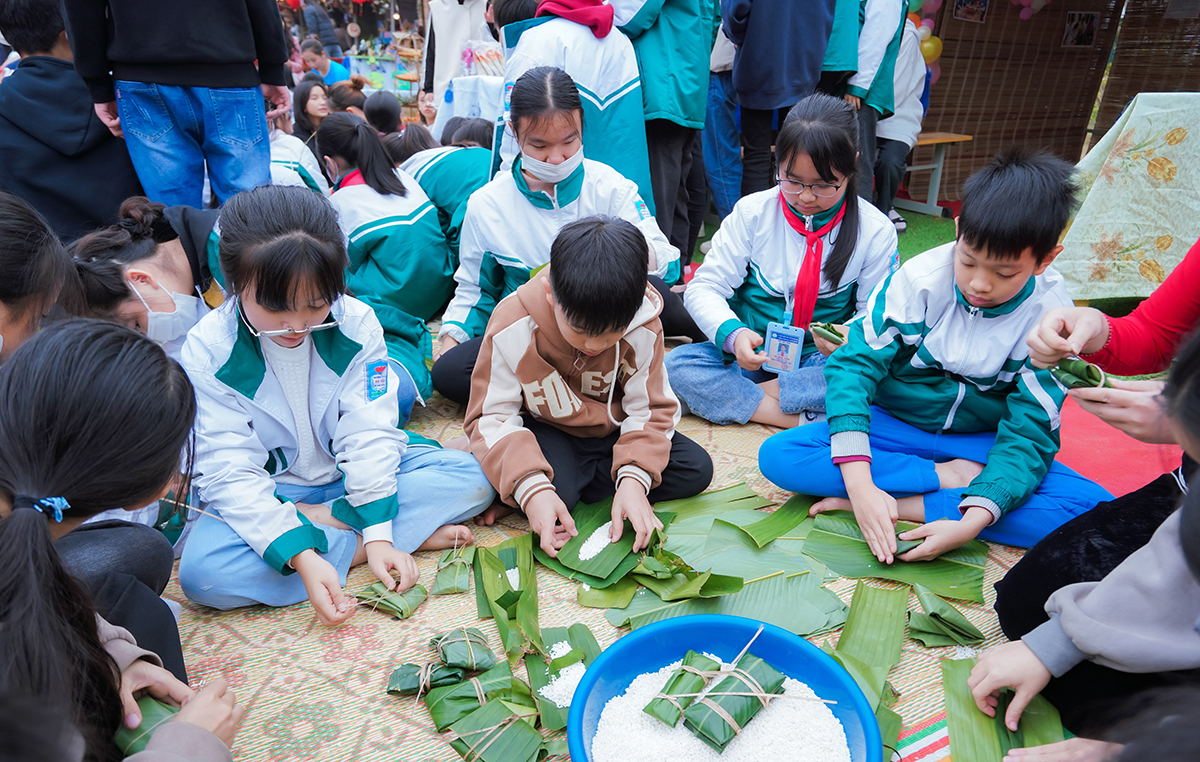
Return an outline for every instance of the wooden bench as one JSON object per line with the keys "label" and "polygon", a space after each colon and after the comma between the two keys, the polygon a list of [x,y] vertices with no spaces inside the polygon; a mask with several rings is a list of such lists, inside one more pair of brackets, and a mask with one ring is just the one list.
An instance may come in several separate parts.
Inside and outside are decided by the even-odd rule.
{"label": "wooden bench", "polygon": [[974,136],[943,132],[924,132],[918,135],[916,147],[927,146],[934,146],[934,155],[933,162],[929,164],[911,165],[907,167],[907,172],[932,170],[926,201],[922,202],[911,199],[896,198],[892,203],[896,208],[939,216],[943,214],[943,209],[937,205],[944,164],[945,149],[948,144],[972,141]]}

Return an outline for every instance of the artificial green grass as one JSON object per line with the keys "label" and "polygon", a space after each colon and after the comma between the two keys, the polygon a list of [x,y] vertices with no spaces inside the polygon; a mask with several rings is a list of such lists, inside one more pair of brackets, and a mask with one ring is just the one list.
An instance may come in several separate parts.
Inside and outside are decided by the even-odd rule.
{"label": "artificial green grass", "polygon": [[900,211],[907,222],[907,230],[899,235],[898,239],[900,259],[902,263],[918,254],[954,240],[955,234],[954,220],[908,211]]}

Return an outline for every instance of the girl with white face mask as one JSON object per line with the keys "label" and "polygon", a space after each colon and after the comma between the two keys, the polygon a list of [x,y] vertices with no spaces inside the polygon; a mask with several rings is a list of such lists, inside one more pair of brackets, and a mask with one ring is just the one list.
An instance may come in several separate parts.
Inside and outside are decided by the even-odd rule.
{"label": "girl with white face mask", "polygon": [[679,252],[665,238],[634,183],[607,165],[587,159],[582,141],[583,113],[579,92],[573,80],[561,69],[543,66],[526,71],[514,84],[510,96],[510,129],[520,151],[510,171],[500,173],[468,199],[462,226],[454,298],[446,309],[440,334],[441,354],[433,369],[434,386],[447,398],[465,404],[469,396],[470,378],[483,333],[495,304],[529,279],[531,273],[548,262],[551,244],[564,225],[594,214],[623,218],[641,229],[649,245],[648,279],[664,297],[663,323],[665,335],[688,335],[698,341],[705,340],[677,297],[666,286],[679,276]]}
{"label": "girl with white face mask", "polygon": [[94,232],[71,246],[81,284],[79,301],[69,309],[78,315],[110,319],[140,331],[159,344],[176,360],[188,331],[212,308],[223,302],[219,279],[219,268],[215,265],[217,211],[180,207],[166,207],[142,197],[129,198],[121,207],[117,225]]}

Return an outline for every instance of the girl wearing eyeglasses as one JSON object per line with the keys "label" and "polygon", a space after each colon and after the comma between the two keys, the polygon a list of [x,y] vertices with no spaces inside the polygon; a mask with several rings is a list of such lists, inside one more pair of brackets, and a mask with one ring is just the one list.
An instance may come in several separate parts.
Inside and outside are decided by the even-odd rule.
{"label": "girl wearing eyeglasses", "polygon": [[195,520],[181,559],[178,576],[184,593],[197,603],[223,609],[259,604],[283,606],[309,599],[320,622],[334,626],[349,619],[355,606],[342,590],[350,567],[365,562],[389,589],[406,590],[419,576],[411,551],[467,545],[474,537],[462,522],[487,508],[494,494],[476,460],[468,453],[444,450],[399,429],[415,400],[416,386],[389,358],[382,327],[370,307],[345,293],[345,241],[332,205],[322,197],[298,187],[266,186],[234,196],[223,208],[219,260],[231,298],[200,321],[184,344],[181,362],[195,385],[198,404],[194,481],[203,513]]}
{"label": "girl wearing eyeglasses", "polygon": [[[825,382],[823,372],[825,357],[837,347],[811,334],[810,323],[844,323],[865,309],[870,291],[898,265],[896,232],[888,218],[869,204],[860,204],[856,188],[857,124],[854,110],[840,99],[817,94],[800,101],[789,113],[776,142],[778,186],[741,198],[712,240],[712,248],[685,292],[685,305],[710,341],[678,347],[667,355],[666,364],[674,392],[696,415],[719,424],[755,422],[788,428],[824,418]],[[768,358],[764,344],[770,322],[805,330],[796,369],[776,374],[762,369]]]}

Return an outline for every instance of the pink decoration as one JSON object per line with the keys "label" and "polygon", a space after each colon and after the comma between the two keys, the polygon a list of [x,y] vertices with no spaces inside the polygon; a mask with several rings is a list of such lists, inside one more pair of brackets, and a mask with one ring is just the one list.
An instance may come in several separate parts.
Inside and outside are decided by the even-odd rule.
{"label": "pink decoration", "polygon": [[1031,7],[1025,7],[1020,11],[1019,16],[1021,20],[1025,21],[1029,20],[1032,16],[1034,12]]}
{"label": "pink decoration", "polygon": [[941,68],[940,63],[935,62],[927,66],[931,74],[930,83],[931,86],[937,83],[941,75]]}
{"label": "pink decoration", "polygon": [[935,20],[931,17],[927,17],[921,20],[921,25],[930,29],[931,31],[935,25]]}
{"label": "pink decoration", "polygon": [[941,7],[943,0],[924,0],[922,7],[923,11],[928,14],[933,14]]}

